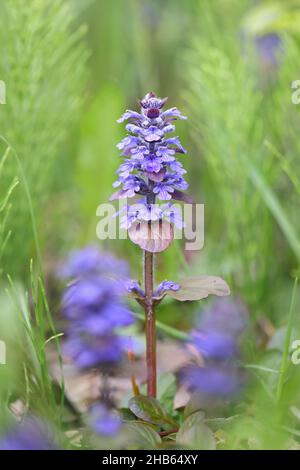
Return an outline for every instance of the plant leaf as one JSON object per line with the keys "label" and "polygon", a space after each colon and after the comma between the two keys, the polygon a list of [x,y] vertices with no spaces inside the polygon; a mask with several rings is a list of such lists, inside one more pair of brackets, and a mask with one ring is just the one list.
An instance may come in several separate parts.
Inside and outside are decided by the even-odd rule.
{"label": "plant leaf", "polygon": [[212,431],[203,421],[204,417],[204,413],[201,411],[192,414],[184,421],[177,434],[176,440],[177,444],[187,446],[192,449],[203,450],[216,450],[216,441]]}
{"label": "plant leaf", "polygon": [[171,224],[165,221],[156,221],[151,223],[145,222],[138,222],[132,225],[128,231],[128,235],[132,242],[140,246],[142,249],[152,253],[156,253],[161,252],[165,250],[169,247],[173,240],[174,236],[174,232],[173,228]]}
{"label": "plant leaf", "polygon": [[129,409],[125,407],[122,407],[118,409],[118,411],[121,416],[123,421],[136,421],[136,417]]}
{"label": "plant leaf", "polygon": [[167,423],[172,423],[172,418],[168,415],[166,411],[156,399],[152,397],[147,397],[143,395],[137,395],[139,396],[132,397],[129,401],[128,406],[131,412],[135,414],[138,418],[149,423],[160,425]]}
{"label": "plant leaf", "polygon": [[181,286],[178,291],[174,291],[170,290],[164,292],[173,298],[180,301],[185,301],[200,300],[209,296],[209,295],[224,296],[230,295],[230,290],[228,285],[222,278],[214,276],[198,276],[200,277],[187,278],[177,283]]}
{"label": "plant leaf", "polygon": [[129,438],[129,444],[136,448],[145,449],[155,449],[160,445],[162,441],[160,436],[152,427],[145,423],[134,421],[136,422],[129,422],[125,424],[123,430]]}
{"label": "plant leaf", "polygon": [[157,384],[158,394],[158,398],[160,402],[161,402],[168,412],[172,412],[173,408],[173,403],[174,397],[176,393],[176,379],[174,374],[170,373],[163,373],[158,376]]}

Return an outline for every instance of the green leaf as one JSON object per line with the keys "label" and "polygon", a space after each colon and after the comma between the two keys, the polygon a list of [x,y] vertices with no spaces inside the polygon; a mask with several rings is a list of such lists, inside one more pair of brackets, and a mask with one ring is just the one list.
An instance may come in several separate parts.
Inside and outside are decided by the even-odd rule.
{"label": "green leaf", "polygon": [[129,409],[125,407],[122,407],[118,409],[118,411],[121,416],[122,420],[127,421],[136,421],[136,417]]}
{"label": "green leaf", "polygon": [[210,428],[204,424],[203,420],[204,418],[204,413],[200,411],[201,412],[196,412],[191,415],[184,421],[177,434],[176,440],[177,444],[187,446],[188,448],[200,450],[216,450],[216,441],[214,436]]}
{"label": "green leaf", "polygon": [[206,298],[210,295],[222,296],[226,296],[230,294],[230,290],[228,285],[222,278],[214,276],[198,276],[200,277],[186,278],[183,280],[178,282],[181,288],[177,291],[168,290],[166,293],[173,298],[180,301],[185,301],[200,300]]}
{"label": "green leaf", "polygon": [[135,397],[132,397],[129,401],[128,406],[131,412],[136,416],[142,420],[153,424],[162,425],[166,423],[174,424],[172,418],[168,415],[166,411],[156,399],[152,397],[147,397],[143,395],[139,395]]}
{"label": "green leaf", "polygon": [[158,399],[168,411],[168,412],[172,412],[173,408],[173,404],[174,398],[176,391],[176,380],[174,374],[170,373],[165,373],[158,376],[157,384],[158,394]]}
{"label": "green leaf", "polygon": [[136,448],[147,449],[145,450],[156,448],[160,445],[162,441],[159,435],[152,427],[145,423],[139,422],[129,422],[124,425],[124,433],[128,436],[129,446]]}

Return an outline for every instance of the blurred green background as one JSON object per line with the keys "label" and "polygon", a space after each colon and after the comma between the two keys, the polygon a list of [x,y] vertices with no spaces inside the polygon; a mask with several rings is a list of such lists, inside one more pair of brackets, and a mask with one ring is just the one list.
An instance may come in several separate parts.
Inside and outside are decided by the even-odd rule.
{"label": "blurred green background", "polygon": [[[6,105],[0,105],[0,154],[5,156],[0,167],[0,270],[4,281],[8,273],[14,281],[28,287],[30,283],[30,259],[37,263],[40,255],[46,280],[51,277],[59,261],[73,248],[89,243],[98,243],[129,261],[135,278],[140,278],[141,262],[139,249],[126,240],[99,242],[96,237],[96,206],[108,200],[120,159],[116,145],[125,133],[116,121],[126,107],[136,109],[138,99],[152,89],[161,97],[168,96],[170,106],[178,106],[189,120],[176,126],[188,154],[183,160],[194,201],[205,204],[205,246],[200,252],[184,252],[184,244],[178,241],[157,259],[157,279],[177,279],[181,273],[214,274],[224,277],[230,285],[234,295],[241,297],[248,307],[253,325],[262,335],[286,325],[293,278],[298,272],[300,257],[300,173],[299,106],[292,103],[292,82],[300,78],[300,2],[295,0],[275,1],[231,0],[47,0],[0,0],[0,79],[5,81],[7,89]],[[193,318],[192,311],[200,306],[167,305],[161,309],[161,319],[176,327],[190,328]]]}
{"label": "blurred green background", "polygon": [[[2,270],[20,278],[28,277],[29,259],[36,256],[25,185],[30,192],[43,260],[50,269],[53,263],[73,247],[96,240],[96,206],[108,200],[119,162],[116,144],[124,134],[124,129],[115,122],[125,107],[137,107],[136,99],[151,90],[168,97],[170,105],[177,105],[189,118],[186,124],[178,123],[178,132],[189,152],[184,162],[195,201],[205,204],[205,246],[201,253],[187,253],[188,266],[183,263],[183,244],[177,243],[158,259],[159,275],[172,277],[183,269],[200,272],[216,272],[226,277],[236,291],[249,302],[254,316],[263,312],[274,319],[281,315],[291,272],[297,268],[300,257],[300,247],[297,212],[299,197],[298,130],[299,108],[291,103],[291,84],[299,75],[299,2],[175,0],[169,1],[124,0],[104,1],[35,1],[9,0],[0,2],[2,21],[0,35],[5,43],[0,60],[0,76],[7,84],[7,104],[1,106],[0,121],[1,134],[16,153],[22,169],[12,150],[2,170],[1,191],[3,198],[16,176],[19,181],[9,200],[11,207],[5,225],[12,234],[2,253]],[[135,275],[139,274],[138,249],[127,242],[117,241],[106,245],[130,260]],[[5,153],[8,143],[1,140],[1,153]]]}
{"label": "blurred green background", "polygon": [[[290,291],[291,273],[299,268],[300,246],[298,207],[300,191],[298,153],[299,108],[292,104],[292,83],[299,76],[299,2],[295,1],[203,0],[115,0],[109,3],[101,0],[33,1],[10,0],[0,2],[2,22],[0,33],[4,46],[0,60],[0,76],[7,85],[7,104],[0,107],[1,153],[6,153],[8,143],[11,148],[1,171],[1,191],[3,200],[11,185],[18,183],[3,208],[1,271],[27,283],[30,257],[36,258],[39,249],[45,270],[51,272],[58,260],[74,247],[96,241],[96,207],[109,199],[120,159],[115,145],[124,134],[124,129],[115,122],[126,107],[137,108],[137,99],[150,90],[169,97],[170,106],[177,105],[189,118],[186,123],[178,123],[177,130],[189,154],[184,160],[194,200],[205,204],[205,246],[201,252],[183,253],[183,243],[178,241],[157,260],[159,278],[174,278],[182,271],[219,274],[229,280],[233,293],[240,295],[249,306],[253,319],[263,315],[280,324]],[[130,261],[134,277],[140,277],[140,250],[127,241],[118,240],[101,243]],[[35,219],[36,237],[33,232],[31,218]]]}

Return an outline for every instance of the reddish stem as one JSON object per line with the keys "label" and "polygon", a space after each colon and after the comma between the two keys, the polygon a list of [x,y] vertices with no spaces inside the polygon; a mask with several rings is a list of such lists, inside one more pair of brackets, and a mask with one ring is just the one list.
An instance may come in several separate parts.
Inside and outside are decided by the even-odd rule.
{"label": "reddish stem", "polygon": [[154,267],[154,257],[152,253],[144,251],[144,276],[145,296],[145,300],[144,304],[145,312],[146,338],[146,352],[147,374],[147,392],[148,396],[156,397],[156,378],[157,374],[156,367],[156,335],[155,312],[153,300]]}
{"label": "reddish stem", "polygon": [[169,436],[167,435],[173,434],[178,432],[178,428],[174,428],[169,430],[159,432],[159,435],[162,437]]}

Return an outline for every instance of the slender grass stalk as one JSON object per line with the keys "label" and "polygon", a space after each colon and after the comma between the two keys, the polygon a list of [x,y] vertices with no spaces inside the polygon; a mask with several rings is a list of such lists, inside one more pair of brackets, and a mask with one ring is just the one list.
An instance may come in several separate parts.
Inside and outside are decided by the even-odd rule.
{"label": "slender grass stalk", "polygon": [[291,340],[293,321],[295,307],[297,288],[298,282],[298,278],[295,278],[291,299],[290,307],[288,317],[287,329],[285,337],[284,348],[282,358],[277,387],[276,398],[277,403],[280,402],[285,381],[287,368],[288,368],[289,350]]}
{"label": "slender grass stalk", "polygon": [[[53,334],[52,337],[55,341],[58,358],[61,374],[61,391],[60,408],[61,412],[60,416],[60,420],[62,420],[63,409],[64,405],[64,389],[63,362],[60,347],[59,336],[56,330],[49,306],[44,287],[44,279],[41,252],[35,216],[31,194],[29,186],[21,160],[20,160],[16,151],[10,144],[6,138],[0,135],[0,139],[7,145],[8,153],[11,151],[15,159],[16,160],[28,205],[36,253],[40,275],[38,279],[37,292],[39,292],[41,298],[42,306],[40,305],[40,301],[35,304],[35,314],[38,314],[40,309],[44,309],[50,327]],[[33,264],[31,259],[30,267],[31,271],[31,287],[34,295],[35,288],[33,277]],[[45,331],[44,325],[42,325],[41,331]],[[37,317],[37,325],[41,327],[39,323]],[[47,341],[45,338],[43,348]],[[47,379],[47,371],[45,377]],[[42,316],[42,320],[44,321]]]}

